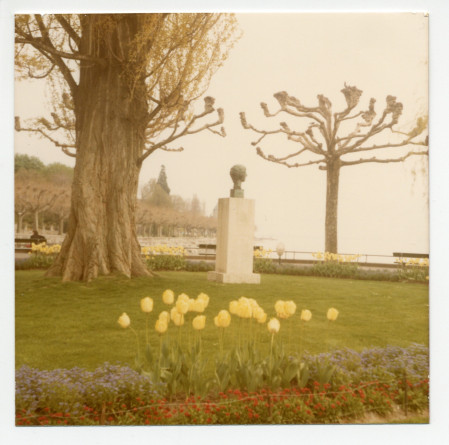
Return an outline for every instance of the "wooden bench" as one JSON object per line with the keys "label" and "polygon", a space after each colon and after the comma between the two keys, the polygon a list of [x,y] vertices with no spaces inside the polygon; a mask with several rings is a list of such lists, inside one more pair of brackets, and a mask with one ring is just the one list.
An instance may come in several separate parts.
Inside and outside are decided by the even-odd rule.
{"label": "wooden bench", "polygon": [[[200,251],[199,254],[202,255],[215,255],[216,248],[216,244],[199,244],[198,247]],[[254,246],[254,250],[263,249],[263,247],[261,246]],[[203,250],[206,252],[201,252],[201,250]],[[208,252],[209,250],[213,252]]]}
{"label": "wooden bench", "polygon": [[393,257],[407,258],[429,258],[429,254],[411,253],[402,253],[394,252],[393,255]]}
{"label": "wooden bench", "polygon": [[420,259],[418,258],[424,259],[429,258],[429,254],[415,253],[394,252],[393,252],[393,257],[398,258],[400,258],[394,262],[405,266],[404,262],[399,259],[408,259],[413,258]]}
{"label": "wooden bench", "polygon": [[31,251],[31,247],[33,243],[36,244],[46,243],[47,241],[45,237],[43,237],[38,239],[34,238],[15,238],[15,252],[29,252]]}

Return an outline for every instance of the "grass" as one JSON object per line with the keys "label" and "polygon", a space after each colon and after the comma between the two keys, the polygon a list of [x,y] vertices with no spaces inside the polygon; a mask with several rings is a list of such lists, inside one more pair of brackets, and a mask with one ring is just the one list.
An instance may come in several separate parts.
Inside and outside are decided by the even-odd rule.
{"label": "grass", "polygon": [[[261,285],[238,285],[207,282],[206,273],[180,272],[161,272],[157,278],[129,279],[117,276],[103,277],[89,283],[63,283],[58,279],[44,278],[42,271],[17,271],[15,319],[16,337],[16,367],[27,365],[41,369],[84,367],[91,370],[106,361],[133,365],[135,353],[135,339],[132,333],[119,327],[117,320],[121,313],[127,312],[131,319],[131,326],[143,334],[145,327],[145,316],[140,310],[140,299],[148,295],[154,299],[154,312],[150,315],[151,341],[156,349],[159,341],[153,329],[158,313],[168,308],[161,302],[162,291],[170,287],[177,295],[183,292],[194,298],[202,291],[210,296],[209,306],[206,310],[207,320],[203,336],[204,352],[212,358],[218,346],[217,328],[213,325],[213,317],[223,308],[227,309],[231,300],[244,296],[254,298],[270,317],[274,315],[274,302],[279,299],[296,301],[298,309],[294,317],[281,323],[280,335],[287,349],[295,350],[299,337],[298,322],[301,309],[312,310],[312,320],[305,325],[302,347],[310,353],[318,353],[333,348],[348,348],[360,350],[366,347],[383,347],[388,345],[407,346],[411,343],[428,344],[428,286],[424,284],[399,283],[272,275],[263,275]],[[234,318],[226,332],[225,343],[229,345],[232,336],[236,336],[238,321]],[[329,324],[325,318],[328,307],[336,307],[340,313],[337,321]],[[260,330],[260,346],[268,351],[269,334],[265,327],[257,326]],[[182,339],[186,345],[192,333],[190,314],[188,322],[182,329]]]}

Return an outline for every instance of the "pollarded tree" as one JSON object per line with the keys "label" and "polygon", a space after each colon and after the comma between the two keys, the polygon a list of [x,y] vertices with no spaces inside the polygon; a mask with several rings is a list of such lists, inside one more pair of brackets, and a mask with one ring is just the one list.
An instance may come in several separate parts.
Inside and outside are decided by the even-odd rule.
{"label": "pollarded tree", "polygon": [[[147,275],[148,271],[142,262],[135,227],[135,213],[138,179],[142,163],[156,150],[179,151],[183,148],[170,145],[179,138],[206,130],[223,135],[223,110],[214,108],[214,98],[206,97],[202,111],[194,106],[196,100],[206,91],[210,78],[224,61],[234,39],[236,24],[234,16],[229,14],[85,14],[17,15],[15,24],[16,64],[18,73],[24,77],[46,77],[52,84],[54,97],[52,119],[43,117],[23,126],[16,117],[16,131],[33,131],[50,140],[67,154],[76,158],[72,189],[69,228],[59,256],[46,275],[62,275],[63,280],[89,280],[101,274],[116,272],[129,276]],[[216,119],[208,119],[215,112]]]}
{"label": "pollarded tree", "polygon": [[[279,123],[279,128],[272,130],[261,130],[248,123],[244,112],[240,113],[241,122],[243,127],[254,131],[260,135],[252,144],[263,159],[289,167],[298,167],[317,165],[320,170],[326,171],[325,251],[337,253],[337,220],[340,168],[365,163],[383,163],[402,162],[412,155],[428,155],[428,137],[417,138],[425,132],[427,125],[427,118],[419,117],[415,127],[409,132],[397,130],[396,126],[402,113],[403,105],[392,96],[386,96],[386,106],[376,120],[375,99],[371,98],[367,109],[356,112],[362,92],[354,86],[345,86],[341,91],[346,99],[346,108],[338,112],[333,112],[330,100],[322,95],[318,95],[318,104],[313,107],[305,106],[298,99],[283,92],[273,94],[281,107],[274,113],[270,112],[266,103],[261,103],[261,107],[266,117],[273,117],[282,113],[301,120],[304,125],[303,129],[294,130],[285,122]],[[264,152],[258,144],[267,136],[277,134],[284,135],[298,147],[295,151],[284,156],[275,156]],[[376,149],[382,154],[382,159],[375,156],[364,156]],[[402,149],[399,147],[408,147],[405,153],[397,152],[393,155],[390,153]],[[387,142],[384,137],[387,132],[393,140]]]}
{"label": "pollarded tree", "polygon": [[34,229],[39,230],[39,217],[41,213],[54,208],[57,202],[57,199],[64,196],[67,201],[67,190],[60,186],[58,186],[44,177],[39,171],[33,170],[20,169],[15,175],[15,210],[18,217],[18,233],[22,228],[22,222],[24,214],[29,213],[33,215],[33,225]]}

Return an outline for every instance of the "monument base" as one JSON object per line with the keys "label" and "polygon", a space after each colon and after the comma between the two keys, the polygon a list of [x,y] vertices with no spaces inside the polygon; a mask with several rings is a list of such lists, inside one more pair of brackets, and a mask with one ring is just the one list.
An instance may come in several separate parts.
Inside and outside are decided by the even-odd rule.
{"label": "monument base", "polygon": [[213,271],[209,271],[207,277],[208,281],[213,281],[223,283],[228,283],[241,284],[239,283],[248,284],[260,284],[260,274],[249,273],[224,273]]}

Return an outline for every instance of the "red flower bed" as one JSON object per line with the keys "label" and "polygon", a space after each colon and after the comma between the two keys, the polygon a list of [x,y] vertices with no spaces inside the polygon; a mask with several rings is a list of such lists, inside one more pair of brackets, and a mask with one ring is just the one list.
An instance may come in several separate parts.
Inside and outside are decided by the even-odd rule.
{"label": "red flower bed", "polygon": [[274,391],[267,389],[251,393],[237,389],[233,389],[203,398],[192,396],[183,399],[169,400],[163,398],[155,399],[153,395],[147,398],[142,395],[126,402],[119,400],[98,403],[94,406],[84,406],[81,413],[55,412],[49,407],[40,408],[33,413],[21,408],[16,414],[16,425],[141,425],[228,424],[293,424],[316,423],[339,423],[360,417],[368,413],[385,415],[392,411],[394,405],[398,405],[410,411],[420,411],[428,408],[428,397],[429,383],[426,379],[415,383],[399,381],[386,383],[376,381],[353,385],[342,385],[333,387],[329,384],[321,385],[316,381],[309,387],[299,388],[295,387]]}

